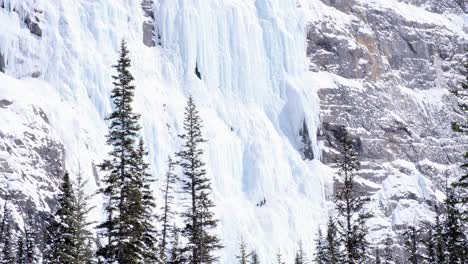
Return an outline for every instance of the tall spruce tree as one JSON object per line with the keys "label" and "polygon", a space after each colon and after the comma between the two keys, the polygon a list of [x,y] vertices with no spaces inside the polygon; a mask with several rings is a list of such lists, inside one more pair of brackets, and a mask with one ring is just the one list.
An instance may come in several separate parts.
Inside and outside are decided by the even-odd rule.
{"label": "tall spruce tree", "polygon": [[180,245],[179,240],[179,228],[174,224],[171,229],[171,234],[172,232],[171,238],[171,242],[170,253],[168,258],[165,263],[172,264],[179,264],[186,263],[186,260],[184,254],[183,249]]}
{"label": "tall spruce tree", "polygon": [[192,97],[189,97],[185,112],[184,127],[185,133],[179,136],[184,142],[181,151],[176,154],[179,159],[178,164],[182,167],[183,175],[181,178],[183,192],[187,194],[189,202],[186,209],[182,214],[186,225],[182,233],[187,239],[186,251],[188,252],[189,263],[193,264],[212,263],[216,262],[217,258],[215,254],[216,250],[222,248],[219,238],[210,231],[216,227],[218,222],[215,218],[212,209],[215,205],[209,196],[211,195],[211,186],[210,179],[206,177],[205,163],[201,160],[203,152],[200,145],[205,142],[201,134],[202,122]]}
{"label": "tall spruce tree", "polygon": [[416,226],[409,226],[405,232],[403,233],[404,241],[404,247],[406,252],[407,258],[407,263],[414,264],[422,263],[422,259],[423,259],[422,255],[421,242],[421,230]]}
{"label": "tall spruce tree", "polygon": [[340,245],[338,240],[337,239],[337,228],[336,224],[334,220],[330,215],[328,220],[327,227],[327,231],[326,242],[327,262],[325,263],[333,264],[337,264],[342,260],[342,256],[340,254]]}
{"label": "tall spruce tree", "polygon": [[38,233],[37,226],[34,220],[32,213],[27,213],[24,227],[25,233],[24,231],[25,241],[25,249],[26,263],[29,264],[34,264],[38,262]]}
{"label": "tall spruce tree", "polygon": [[315,241],[315,250],[314,259],[315,263],[320,264],[328,264],[329,256],[329,254],[327,250],[327,246],[326,241],[323,237],[321,229],[319,227],[317,237]]}
{"label": "tall spruce tree", "polygon": [[436,205],[435,208],[435,214],[434,232],[435,252],[437,263],[445,263],[445,254],[446,240],[443,221],[441,212],[438,205]]}
{"label": "tall spruce tree", "polygon": [[8,198],[7,198],[4,203],[3,209],[0,219],[0,246],[1,248],[5,240],[5,235],[6,229],[9,223],[9,218],[11,214],[11,213],[8,202]]}
{"label": "tall spruce tree", "polygon": [[445,227],[446,247],[447,255],[447,259],[449,263],[454,264],[460,264],[465,261],[465,245],[466,237],[463,231],[463,227],[461,218],[461,214],[458,208],[459,205],[457,199],[454,188],[449,188],[447,193],[447,197],[445,201],[446,212]]}
{"label": "tall spruce tree", "polygon": [[[88,228],[94,223],[87,220],[87,215],[91,209],[88,205],[88,201],[91,197],[85,193],[85,182],[80,171],[78,174],[76,184],[72,184],[68,172],[63,176],[61,184],[59,188],[60,192],[57,201],[58,205],[57,212],[49,217],[46,235],[46,248],[44,256],[44,263],[49,263],[53,264],[57,263],[64,264],[70,263],[77,264],[87,264],[92,262],[93,258],[92,242],[94,238]],[[29,262],[34,256],[34,245],[26,226],[25,228],[27,237],[26,242],[26,258]]]}
{"label": "tall spruce tree", "polygon": [[92,262],[94,253],[92,248],[94,239],[93,234],[89,231],[90,227],[95,223],[88,220],[88,213],[95,207],[89,206],[89,202],[92,197],[85,192],[87,181],[83,179],[83,176],[81,170],[79,170],[76,181],[74,185],[74,206],[75,210],[74,214],[75,220],[75,224],[73,236],[74,244],[74,264],[88,264]]}
{"label": "tall spruce tree", "polygon": [[299,241],[298,244],[298,249],[296,253],[295,262],[297,264],[305,264],[310,262],[308,260],[306,254],[304,250],[302,241]]}
{"label": "tall spruce tree", "polygon": [[434,234],[435,225],[427,223],[426,223],[422,225],[421,224],[422,231],[427,234],[423,237],[422,242],[425,249],[424,256],[425,263],[430,264],[435,264],[437,263],[436,250],[436,237]]}
{"label": "tall spruce tree", "polygon": [[171,224],[173,221],[175,214],[173,207],[174,193],[174,186],[178,178],[174,172],[174,168],[176,164],[170,156],[167,163],[168,165],[164,185],[162,191],[163,191],[164,203],[161,209],[160,219],[159,220],[161,224],[162,228],[161,232],[160,251],[160,259],[164,262],[166,261],[168,254],[168,243],[170,239],[171,230],[172,226]]}
{"label": "tall spruce tree", "polygon": [[239,264],[248,264],[248,260],[250,256],[250,255],[247,251],[247,245],[244,240],[242,237],[239,246],[239,255],[236,255],[236,258]]}
{"label": "tall spruce tree", "polygon": [[55,214],[50,217],[50,223],[47,229],[47,238],[46,242],[47,248],[46,253],[44,256],[44,262],[48,263],[75,264],[75,251],[76,241],[74,240],[75,230],[77,224],[75,215],[76,209],[74,201],[75,201],[75,196],[71,181],[68,172],[65,172],[59,187],[59,194],[57,200],[57,210]]}
{"label": "tall spruce tree", "polygon": [[340,156],[338,162],[340,170],[339,175],[341,179],[338,183],[337,190],[335,197],[335,203],[339,216],[338,221],[338,230],[341,242],[344,246],[344,263],[352,264],[360,262],[365,256],[365,250],[367,247],[365,222],[371,215],[363,212],[363,208],[369,200],[362,192],[356,190],[355,181],[355,174],[359,167],[359,163],[357,159],[357,154],[352,147],[352,143],[349,137],[347,130],[343,127],[343,134],[339,140],[339,146]]}
{"label": "tall spruce tree", "polygon": [[5,203],[4,211],[3,215],[2,224],[2,230],[1,234],[2,238],[2,245],[1,243],[2,248],[0,258],[0,264],[9,264],[14,263],[15,258],[14,247],[14,225],[12,216],[11,211],[7,203]]}
{"label": "tall spruce tree", "polygon": [[5,210],[7,203],[6,201],[5,201],[3,209],[0,214],[0,248],[3,243],[3,236],[5,224],[4,220]]}
{"label": "tall spruce tree", "polygon": [[155,212],[156,205],[152,190],[151,189],[151,184],[154,180],[151,174],[148,173],[149,166],[145,159],[148,154],[144,146],[143,140],[140,138],[134,160],[136,165],[134,173],[135,178],[130,192],[133,199],[132,211],[134,216],[133,225],[135,230],[140,230],[142,236],[135,236],[135,244],[139,247],[144,259],[144,263],[148,264],[160,262],[158,251],[157,232],[154,223],[157,219]]}
{"label": "tall spruce tree", "polygon": [[285,264],[285,261],[284,263],[283,258],[281,252],[279,251],[276,256],[276,258],[277,264]]}
{"label": "tall spruce tree", "polygon": [[381,264],[381,262],[380,251],[378,247],[375,249],[375,264]]}
{"label": "tall spruce tree", "polygon": [[26,259],[26,254],[25,249],[24,238],[22,234],[20,234],[17,236],[16,249],[15,260],[15,264],[27,264]]}
{"label": "tall spruce tree", "polygon": [[255,250],[252,250],[250,254],[250,263],[248,264],[260,264],[260,261],[258,255]]}
{"label": "tall spruce tree", "polygon": [[393,240],[391,236],[391,235],[388,234],[385,239],[384,242],[384,251],[382,255],[382,260],[384,264],[389,264],[393,263],[394,259],[393,248]]}
{"label": "tall spruce tree", "polygon": [[120,48],[120,56],[115,66],[118,75],[113,76],[114,82],[114,88],[111,93],[111,98],[113,102],[114,111],[105,119],[110,122],[107,142],[112,148],[108,158],[99,166],[106,174],[102,182],[104,186],[100,192],[108,199],[105,208],[107,219],[98,226],[106,239],[106,244],[98,250],[99,261],[106,263],[130,264],[155,261],[154,257],[155,251],[149,252],[148,248],[153,246],[152,220],[148,219],[148,214],[153,203],[150,192],[147,188],[147,166],[144,160],[144,151],[136,147],[140,127],[138,123],[140,116],[133,112],[132,105],[135,87],[132,83],[134,79],[130,71],[131,63],[126,43],[123,39]]}

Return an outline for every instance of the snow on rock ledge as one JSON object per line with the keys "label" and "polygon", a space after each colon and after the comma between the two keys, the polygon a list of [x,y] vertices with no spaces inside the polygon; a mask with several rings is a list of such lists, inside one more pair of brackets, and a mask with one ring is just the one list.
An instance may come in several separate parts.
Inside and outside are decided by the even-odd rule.
{"label": "snow on rock ledge", "polygon": [[14,94],[26,93],[31,89],[35,89],[36,84],[30,83],[25,87],[22,82],[10,78],[0,73],[0,82],[2,86],[2,92],[0,96],[0,119],[2,123],[0,130],[0,199],[9,200],[15,207],[17,215],[23,217],[28,213],[38,214],[49,211],[55,204],[53,197],[57,187],[57,183],[64,172],[65,154],[64,146],[51,126],[47,116],[41,107],[28,100],[23,100]]}

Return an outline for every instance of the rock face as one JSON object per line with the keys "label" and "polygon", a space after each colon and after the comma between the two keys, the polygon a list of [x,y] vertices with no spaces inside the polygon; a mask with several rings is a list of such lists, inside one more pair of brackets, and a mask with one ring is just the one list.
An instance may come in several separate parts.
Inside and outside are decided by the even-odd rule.
{"label": "rock face", "polygon": [[153,9],[154,3],[152,0],[144,0],[141,2],[141,6],[145,16],[148,20],[144,21],[143,24],[142,28],[143,34],[143,42],[146,46],[150,47],[154,47],[155,45],[154,37],[155,25],[154,13]]}
{"label": "rock face", "polygon": [[[311,71],[329,71],[338,76],[334,86],[319,89],[323,127],[320,136],[324,146],[323,161],[328,164],[334,164],[336,138],[341,132],[343,125],[347,127],[354,140],[362,166],[360,184],[373,199],[372,209],[376,211],[371,229],[386,232],[398,231],[401,227],[419,220],[430,221],[432,206],[442,199],[446,179],[450,180],[457,176],[456,164],[462,160],[462,153],[468,146],[468,141],[450,130],[451,121],[458,119],[457,108],[448,90],[458,86],[462,76],[461,61],[468,45],[465,1],[414,0],[396,1],[323,0],[325,7],[340,10],[340,17],[328,17],[310,25],[308,32],[308,51]],[[378,243],[379,239],[377,235],[372,243]]]}
{"label": "rock face", "polygon": [[468,6],[467,2],[463,0],[447,0],[443,1],[435,0],[398,0],[401,2],[407,3],[423,7],[428,10],[432,12],[439,13],[451,12],[460,14],[464,12],[466,13],[468,10],[467,11]]}
{"label": "rock face", "polygon": [[26,105],[0,98],[0,117],[2,124],[0,131],[0,198],[13,204],[16,210],[15,215],[24,218],[26,214],[32,213],[36,218],[40,212],[48,212],[54,205],[53,195],[56,190],[58,181],[64,170],[64,147],[51,128],[47,117],[41,108],[31,105]]}

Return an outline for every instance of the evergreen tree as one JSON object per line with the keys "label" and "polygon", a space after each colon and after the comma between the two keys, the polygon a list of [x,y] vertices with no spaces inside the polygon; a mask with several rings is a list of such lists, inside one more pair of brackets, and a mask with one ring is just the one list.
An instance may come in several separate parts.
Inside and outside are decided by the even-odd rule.
{"label": "evergreen tree", "polygon": [[404,246],[408,257],[407,258],[408,263],[412,264],[416,264],[421,263],[422,259],[422,254],[420,245],[421,241],[421,230],[418,228],[414,226],[409,226],[407,230],[404,232],[403,236],[405,240],[404,241]]}
{"label": "evergreen tree", "polygon": [[376,248],[375,251],[375,264],[381,264],[381,261],[379,248]]}
{"label": "evergreen tree", "polygon": [[174,224],[172,228],[171,229],[172,234],[171,237],[172,241],[171,242],[170,255],[167,262],[169,264],[177,264],[186,263],[186,259],[184,258],[184,254],[183,250],[180,246],[179,241],[179,230]]}
{"label": "evergreen tree", "polygon": [[5,234],[9,219],[9,214],[10,216],[11,212],[8,206],[8,200],[5,200],[3,208],[3,211],[0,218],[1,222],[0,223],[0,246],[2,246],[5,240]]}
{"label": "evergreen tree", "polygon": [[179,164],[182,168],[184,177],[181,179],[183,192],[187,194],[189,198],[189,204],[186,211],[182,213],[186,226],[183,231],[183,235],[187,238],[188,242],[185,250],[189,253],[189,263],[194,264],[211,263],[216,262],[217,258],[214,254],[216,250],[222,248],[220,241],[214,234],[209,232],[217,226],[218,220],[214,219],[214,214],[211,210],[215,206],[213,202],[209,197],[211,193],[211,186],[210,179],[206,177],[205,163],[201,159],[203,152],[199,145],[205,142],[201,134],[202,122],[192,97],[190,97],[186,108],[184,124],[185,134],[179,136],[184,141],[183,148],[177,155],[179,158]]}
{"label": "evergreen tree", "polygon": [[337,187],[337,192],[335,196],[335,204],[340,217],[338,219],[338,230],[341,242],[344,246],[344,263],[352,264],[357,263],[365,257],[364,252],[367,247],[365,222],[371,215],[363,212],[363,207],[369,200],[363,193],[356,190],[355,181],[355,174],[359,167],[359,163],[357,159],[357,155],[353,148],[346,129],[343,129],[343,134],[340,140],[339,148],[340,154],[340,158],[338,162],[340,169],[341,180]]}
{"label": "evergreen tree", "polygon": [[252,252],[251,250],[250,257],[250,263],[248,264],[260,264],[259,258],[258,255],[254,249]]}
{"label": "evergreen tree", "polygon": [[94,238],[92,234],[89,230],[89,227],[95,223],[90,221],[89,222],[88,217],[89,212],[95,207],[89,207],[88,201],[93,197],[85,193],[87,181],[84,180],[80,169],[78,173],[74,190],[75,196],[74,203],[75,213],[74,211],[75,223],[73,236],[74,244],[74,264],[87,264],[92,262],[93,258],[93,252],[92,247]]}
{"label": "evergreen tree", "polygon": [[342,258],[341,259],[339,241],[337,241],[337,227],[335,222],[331,216],[330,215],[328,220],[327,227],[327,234],[326,241],[327,239],[326,247],[326,251],[328,255],[327,258],[327,263],[332,264],[338,264]]}
{"label": "evergreen tree", "polygon": [[330,263],[328,261],[329,257],[329,253],[327,250],[327,246],[325,241],[323,237],[321,229],[319,227],[317,238],[315,242],[316,242],[316,252],[314,256],[315,263],[320,264]]}
{"label": "evergreen tree", "polygon": [[58,254],[57,249],[55,245],[59,243],[59,238],[58,233],[59,235],[58,227],[59,229],[59,224],[55,218],[54,214],[50,213],[45,220],[45,225],[46,227],[44,233],[44,238],[43,259],[43,264],[57,264],[61,263],[57,259]]}
{"label": "evergreen tree", "polygon": [[168,166],[166,174],[166,178],[164,184],[163,192],[164,200],[164,204],[161,208],[162,212],[159,219],[162,226],[160,246],[160,259],[164,262],[167,258],[167,248],[168,242],[170,238],[169,235],[171,231],[171,224],[173,220],[175,213],[173,209],[174,189],[174,185],[176,184],[177,178],[176,174],[174,174],[174,167],[176,164],[169,156],[168,161]]}
{"label": "evergreen tree", "polygon": [[159,262],[159,254],[157,254],[158,247],[157,240],[157,232],[154,223],[157,218],[154,213],[156,207],[155,200],[151,187],[151,183],[154,181],[151,174],[148,173],[149,166],[145,159],[148,154],[144,146],[143,140],[140,138],[135,158],[136,169],[134,173],[136,179],[132,185],[131,194],[133,194],[134,200],[132,210],[134,213],[134,222],[133,226],[136,227],[140,226],[141,234],[141,239],[136,235],[134,244],[139,246],[141,252],[144,258],[144,262],[148,264]]}
{"label": "evergreen tree", "polygon": [[286,263],[282,260],[282,256],[281,252],[278,252],[276,256],[277,262],[277,264],[284,264]]}
{"label": "evergreen tree", "polygon": [[131,264],[144,262],[151,263],[156,261],[154,230],[152,218],[152,209],[154,203],[149,186],[149,176],[146,170],[148,166],[143,159],[146,154],[142,141],[137,149],[135,145],[140,127],[138,123],[140,116],[133,112],[132,105],[135,88],[132,83],[134,79],[129,70],[131,62],[125,41],[122,41],[120,49],[120,57],[116,65],[117,75],[113,76],[114,82],[114,88],[110,94],[113,101],[114,111],[105,119],[110,122],[107,138],[107,144],[111,146],[112,150],[109,154],[109,158],[100,165],[101,170],[106,172],[101,193],[106,197],[107,201],[105,208],[107,219],[97,227],[102,230],[107,242],[97,253],[101,262],[107,263]]}
{"label": "evergreen tree", "polygon": [[4,220],[5,210],[7,204],[6,201],[5,202],[2,212],[0,214],[0,247],[3,243],[3,236],[5,224]]}
{"label": "evergreen tree", "polygon": [[16,251],[15,264],[27,264],[26,259],[26,255],[24,242],[24,238],[21,234],[17,236]]}
{"label": "evergreen tree", "polygon": [[437,263],[442,264],[440,263],[445,263],[445,249],[446,241],[443,223],[442,224],[443,219],[441,219],[441,215],[439,207],[436,204],[435,209],[435,214],[436,212],[434,231],[435,252]]}
{"label": "evergreen tree", "polygon": [[25,227],[24,225],[25,233],[24,231],[25,239],[25,253],[26,263],[29,264],[33,264],[38,262],[38,258],[37,241],[37,235],[38,233],[36,225],[32,214],[28,213],[26,216]]}
{"label": "evergreen tree", "polygon": [[464,256],[465,252],[464,244],[465,236],[463,232],[463,228],[462,224],[460,210],[456,207],[458,206],[458,202],[455,195],[455,191],[449,188],[445,202],[446,211],[445,228],[446,243],[447,259],[449,263],[454,264],[460,264],[465,260]]}
{"label": "evergreen tree", "polygon": [[241,240],[239,247],[239,255],[236,256],[236,260],[237,259],[239,264],[246,264],[248,263],[248,259],[250,256],[249,252],[248,254],[247,251],[247,246],[242,237]]}
{"label": "evergreen tree", "polygon": [[393,240],[391,236],[389,235],[388,234],[384,241],[384,250],[382,258],[384,264],[389,264],[393,263],[394,258],[392,244],[393,246]]}
{"label": "evergreen tree", "polygon": [[131,62],[128,56],[129,52],[126,45],[125,41],[122,41],[120,49],[120,57],[116,65],[112,66],[117,69],[117,75],[113,76],[114,82],[114,88],[111,94],[111,99],[113,100],[114,110],[105,120],[110,121],[109,130],[107,137],[107,144],[112,146],[112,150],[109,154],[109,159],[105,160],[100,166],[101,170],[106,172],[101,192],[107,199],[107,203],[105,208],[107,215],[106,221],[100,224],[98,228],[103,229],[107,240],[107,244],[98,250],[98,254],[104,263],[135,263],[135,260],[141,258],[131,243],[134,241],[129,221],[133,220],[129,214],[130,206],[128,199],[130,189],[130,185],[133,181],[135,147],[134,147],[138,131],[140,130],[140,126],[138,125],[139,115],[134,113],[131,105],[133,101],[135,87],[132,84],[134,79],[129,70]]}
{"label": "evergreen tree", "polygon": [[[93,258],[92,243],[93,239],[92,234],[87,228],[94,223],[87,221],[87,215],[91,209],[88,205],[88,201],[91,197],[85,194],[85,188],[86,182],[84,181],[80,171],[77,178],[77,182],[74,187],[67,172],[63,177],[62,182],[59,188],[60,192],[57,201],[58,205],[57,212],[49,217],[48,222],[49,223],[46,229],[46,248],[44,256],[44,263],[57,263],[64,264],[68,263],[79,264],[86,264],[91,263]],[[33,259],[35,254],[34,236],[30,231],[33,227],[26,227],[26,258],[28,261]]]}
{"label": "evergreen tree", "polygon": [[2,239],[2,248],[0,260],[1,260],[0,264],[9,264],[14,263],[15,257],[13,245],[14,231],[13,221],[12,217],[11,212],[7,203],[5,203],[3,216],[2,223],[2,233],[1,231]]}
{"label": "evergreen tree", "polygon": [[75,212],[76,212],[74,191],[70,179],[68,172],[66,172],[62,178],[62,182],[59,188],[60,192],[57,199],[58,206],[56,214],[50,217],[50,224],[47,228],[47,254],[44,255],[44,262],[48,263],[75,264],[75,250],[76,242],[74,239],[76,223]]}
{"label": "evergreen tree", "polygon": [[436,237],[433,230],[436,227],[431,224],[425,224],[423,225],[422,226],[422,231],[427,234],[423,239],[422,242],[425,248],[425,251],[424,258],[427,264],[435,264],[437,263],[436,252]]}
{"label": "evergreen tree", "polygon": [[298,264],[304,264],[308,263],[308,262],[305,251],[304,252],[302,241],[299,241],[298,244],[298,250],[296,254],[295,263]]}

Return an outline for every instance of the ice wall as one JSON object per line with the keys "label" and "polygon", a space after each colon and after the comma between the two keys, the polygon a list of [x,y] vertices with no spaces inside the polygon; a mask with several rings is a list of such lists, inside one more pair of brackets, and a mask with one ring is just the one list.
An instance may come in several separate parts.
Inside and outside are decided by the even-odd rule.
{"label": "ice wall", "polygon": [[[76,173],[79,164],[90,180],[90,190],[96,190],[98,182],[93,176],[93,164],[99,163],[107,152],[105,141],[106,125],[103,119],[111,110],[110,99],[112,65],[115,61],[120,40],[126,38],[130,47],[137,89],[134,109],[142,114],[143,136],[149,148],[153,173],[159,178],[164,172],[166,158],[178,149],[184,108],[187,96],[192,94],[200,108],[204,124],[204,135],[207,139],[205,158],[209,175],[213,178],[217,215],[222,220],[218,231],[226,248],[222,252],[222,263],[232,263],[242,235],[252,249],[257,250],[263,262],[271,263],[280,250],[286,259],[292,261],[297,241],[302,240],[307,251],[312,254],[315,235],[318,225],[324,222],[327,211],[325,199],[326,168],[317,161],[302,161],[299,151],[299,131],[305,119],[312,137],[316,158],[319,154],[315,139],[318,123],[318,103],[314,83],[307,71],[305,28],[305,16],[294,0],[161,0],[153,4],[162,46],[148,47],[143,44],[142,24],[145,19],[139,1],[87,0],[50,1],[32,0],[0,0],[0,26],[0,52],[6,60],[6,74],[33,84],[37,78],[43,80],[33,89],[29,89],[27,97],[5,84],[0,84],[0,91],[8,91],[6,98],[40,105],[47,115],[54,131],[65,145],[67,168]],[[42,36],[35,35],[28,25],[27,17],[37,17]],[[264,197],[268,201],[264,207],[255,207]],[[195,74],[195,67],[200,71],[201,80]],[[101,217],[97,209],[93,218]],[[158,192],[158,183],[153,187]]]}

